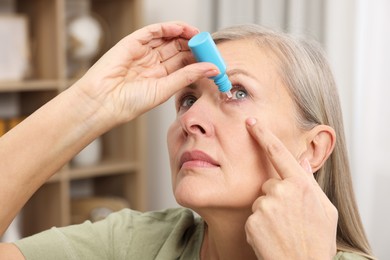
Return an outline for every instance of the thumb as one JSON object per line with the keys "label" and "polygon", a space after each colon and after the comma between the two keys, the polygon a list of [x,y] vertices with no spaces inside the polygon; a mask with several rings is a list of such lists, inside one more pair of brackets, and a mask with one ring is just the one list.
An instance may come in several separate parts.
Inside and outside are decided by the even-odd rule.
{"label": "thumb", "polygon": [[202,62],[200,63],[194,63],[186,66],[170,74],[166,77],[160,79],[158,91],[161,91],[162,97],[166,100],[178,91],[183,88],[193,83],[202,78],[211,77],[218,75],[219,73],[218,67],[211,63]]}

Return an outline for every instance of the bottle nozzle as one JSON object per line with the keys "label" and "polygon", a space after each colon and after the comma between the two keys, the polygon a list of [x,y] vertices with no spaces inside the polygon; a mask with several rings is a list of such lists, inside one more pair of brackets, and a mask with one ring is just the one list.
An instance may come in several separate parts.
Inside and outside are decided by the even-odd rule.
{"label": "bottle nozzle", "polygon": [[227,95],[228,99],[231,99],[232,98],[232,94],[230,90],[229,90],[224,93]]}

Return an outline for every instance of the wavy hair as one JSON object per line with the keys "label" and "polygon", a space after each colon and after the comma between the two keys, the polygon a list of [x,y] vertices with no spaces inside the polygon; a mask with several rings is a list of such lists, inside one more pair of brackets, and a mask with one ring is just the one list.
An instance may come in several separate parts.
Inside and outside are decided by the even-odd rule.
{"label": "wavy hair", "polygon": [[337,250],[356,253],[371,259],[375,259],[372,255],[370,246],[364,230],[355,200],[345,139],[341,108],[337,89],[333,75],[328,62],[321,47],[317,42],[294,36],[286,33],[274,31],[255,24],[246,24],[226,28],[214,33],[213,38],[217,44],[228,41],[243,40],[250,40],[256,43],[259,48],[269,53],[272,57],[282,81],[286,87],[296,106],[298,125],[304,129],[310,129],[317,125],[328,125],[335,130],[337,138],[334,150],[324,165],[315,174],[315,178],[327,196],[337,209],[339,216],[337,230]]}

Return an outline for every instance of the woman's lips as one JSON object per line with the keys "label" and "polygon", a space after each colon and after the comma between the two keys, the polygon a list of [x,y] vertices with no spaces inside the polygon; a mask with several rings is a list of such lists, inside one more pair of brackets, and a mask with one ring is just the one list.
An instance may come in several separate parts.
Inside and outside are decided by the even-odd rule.
{"label": "woman's lips", "polygon": [[220,167],[220,165],[211,157],[207,154],[203,152],[198,150],[193,150],[195,151],[188,151],[183,153],[180,159],[180,169],[184,167]]}

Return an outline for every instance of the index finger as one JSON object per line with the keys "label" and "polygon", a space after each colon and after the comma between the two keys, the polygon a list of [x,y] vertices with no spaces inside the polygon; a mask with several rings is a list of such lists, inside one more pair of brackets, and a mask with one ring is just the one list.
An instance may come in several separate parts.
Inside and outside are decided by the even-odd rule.
{"label": "index finger", "polygon": [[271,131],[256,124],[256,119],[252,118],[247,118],[246,123],[247,127],[250,133],[258,143],[263,149],[274,167],[281,178],[284,179],[300,175],[300,172],[304,172],[304,170],[296,159],[287,148]]}
{"label": "index finger", "polygon": [[167,38],[176,37],[180,37],[185,39],[189,39],[196,34],[200,32],[198,29],[190,25],[183,22],[169,22],[165,23],[158,23],[146,26],[138,30],[131,34],[133,38],[134,38],[143,44],[147,44],[154,39]]}

